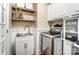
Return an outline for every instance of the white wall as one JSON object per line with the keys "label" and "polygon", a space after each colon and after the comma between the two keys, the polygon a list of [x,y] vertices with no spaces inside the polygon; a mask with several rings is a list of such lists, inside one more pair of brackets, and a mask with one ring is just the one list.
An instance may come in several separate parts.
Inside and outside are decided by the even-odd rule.
{"label": "white wall", "polygon": [[37,6],[37,28],[49,28],[48,24],[47,15],[47,4],[43,3],[38,3]]}
{"label": "white wall", "polygon": [[8,3],[5,5],[7,6],[6,9],[7,15],[6,13],[7,19],[7,25],[6,23],[8,32],[7,35],[7,54],[10,55],[11,53],[12,40],[12,33],[10,28],[11,24],[10,19],[11,21],[11,16],[10,11],[11,13],[10,8],[10,4]]}
{"label": "white wall", "polygon": [[40,37],[40,32],[43,32],[48,31],[49,27],[47,19],[47,4],[43,3],[38,3],[37,6],[37,24],[36,37],[35,35],[36,39],[37,40],[35,40],[37,44],[36,45],[36,54],[39,54],[40,50],[40,39],[39,35]]}

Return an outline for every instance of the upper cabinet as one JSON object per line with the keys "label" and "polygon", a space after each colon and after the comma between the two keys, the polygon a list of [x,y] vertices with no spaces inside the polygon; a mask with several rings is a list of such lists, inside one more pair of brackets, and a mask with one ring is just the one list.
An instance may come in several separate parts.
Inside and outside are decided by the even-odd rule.
{"label": "upper cabinet", "polygon": [[79,13],[79,6],[78,8],[79,4],[79,3],[69,3],[68,6],[69,15],[73,15],[74,14]]}
{"label": "upper cabinet", "polygon": [[68,4],[66,3],[56,3],[55,6],[55,14],[56,18],[66,17],[68,14]]}
{"label": "upper cabinet", "polygon": [[52,3],[48,5],[48,21],[50,21],[64,17],[74,15],[72,14],[76,14],[79,13],[79,6],[78,8],[79,4],[79,3]]}
{"label": "upper cabinet", "polygon": [[55,4],[53,3],[51,4],[49,4],[48,7],[48,20],[50,21],[55,18]]}
{"label": "upper cabinet", "polygon": [[48,20],[50,21],[55,19],[58,18],[64,17],[68,15],[68,5],[65,3],[51,3],[53,4],[49,4],[48,7]]}

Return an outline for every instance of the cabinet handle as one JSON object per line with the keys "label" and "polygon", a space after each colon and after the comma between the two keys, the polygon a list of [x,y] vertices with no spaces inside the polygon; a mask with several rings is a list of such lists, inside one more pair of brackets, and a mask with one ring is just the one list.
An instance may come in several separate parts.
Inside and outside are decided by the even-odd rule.
{"label": "cabinet handle", "polygon": [[26,44],[26,49],[27,47],[27,42]]}
{"label": "cabinet handle", "polygon": [[28,48],[27,47],[27,43],[24,44],[24,49]]}

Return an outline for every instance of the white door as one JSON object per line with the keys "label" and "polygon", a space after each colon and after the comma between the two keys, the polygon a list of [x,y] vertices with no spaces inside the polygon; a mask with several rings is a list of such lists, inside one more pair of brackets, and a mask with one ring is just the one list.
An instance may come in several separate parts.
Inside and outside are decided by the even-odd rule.
{"label": "white door", "polygon": [[64,17],[68,15],[68,7],[67,3],[55,3],[55,13],[57,18],[59,18]]}
{"label": "white door", "polygon": [[6,32],[7,34],[6,30],[7,32],[6,25],[6,19],[7,21],[6,16],[6,5],[2,4],[0,4],[0,55],[3,55],[7,53],[6,51],[7,47],[6,49],[7,44],[5,43],[7,43],[6,41],[7,37],[6,39]]}
{"label": "white door", "polygon": [[26,53],[25,52],[26,50],[25,45],[26,41],[24,37],[16,37],[16,55],[25,55]]}
{"label": "white door", "polygon": [[26,42],[26,47],[27,45],[26,50],[26,55],[32,55],[34,52],[34,36],[27,36],[29,37],[25,39],[27,39]]}
{"label": "white door", "polygon": [[53,3],[49,5],[48,6],[48,19],[49,21],[53,20],[57,18],[65,17],[69,15],[68,12],[68,3]]}
{"label": "white door", "polygon": [[68,4],[68,10],[70,15],[77,13],[79,13],[79,9],[78,5],[79,7],[79,3],[72,3]]}
{"label": "white door", "polygon": [[55,4],[53,3],[49,5],[48,6],[48,21],[54,20],[55,18]]}

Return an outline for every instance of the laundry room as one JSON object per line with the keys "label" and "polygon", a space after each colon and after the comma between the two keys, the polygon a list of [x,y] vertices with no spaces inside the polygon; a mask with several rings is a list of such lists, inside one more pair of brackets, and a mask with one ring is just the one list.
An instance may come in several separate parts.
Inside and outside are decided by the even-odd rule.
{"label": "laundry room", "polygon": [[76,6],[79,6],[79,3],[0,3],[0,55],[79,55],[79,45],[78,47],[79,43],[79,7]]}

